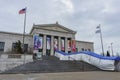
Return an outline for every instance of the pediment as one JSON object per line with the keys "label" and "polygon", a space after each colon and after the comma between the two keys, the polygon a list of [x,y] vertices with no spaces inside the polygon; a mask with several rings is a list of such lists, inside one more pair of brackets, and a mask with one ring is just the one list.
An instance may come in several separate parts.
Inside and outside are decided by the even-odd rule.
{"label": "pediment", "polygon": [[49,26],[51,27],[47,26],[49,27],[40,27],[43,29],[55,31],[65,32],[69,32],[70,31],[57,26]]}
{"label": "pediment", "polygon": [[41,29],[44,29],[54,31],[67,32],[72,33],[76,32],[63,26],[58,24],[49,24],[47,25],[43,25],[37,26]]}
{"label": "pediment", "polygon": [[77,32],[75,31],[74,31],[59,24],[45,24],[41,25],[33,25],[33,29],[30,31],[32,32],[34,28],[39,29],[47,30],[52,31],[56,31],[70,33],[75,34]]}

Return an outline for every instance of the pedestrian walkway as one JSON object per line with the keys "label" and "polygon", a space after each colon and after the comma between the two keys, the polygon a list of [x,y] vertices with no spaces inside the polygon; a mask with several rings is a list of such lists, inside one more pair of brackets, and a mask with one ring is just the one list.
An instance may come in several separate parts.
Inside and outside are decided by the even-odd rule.
{"label": "pedestrian walkway", "polygon": [[27,74],[1,74],[0,76],[0,80],[120,80],[120,73],[118,72],[111,72],[97,71],[90,71],[88,72],[69,72],[55,73],[41,73]]}

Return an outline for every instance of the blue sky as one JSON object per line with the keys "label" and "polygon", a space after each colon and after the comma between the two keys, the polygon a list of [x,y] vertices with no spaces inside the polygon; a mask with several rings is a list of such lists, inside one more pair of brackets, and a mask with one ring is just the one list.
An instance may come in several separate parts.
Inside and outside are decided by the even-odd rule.
{"label": "blue sky", "polygon": [[101,47],[100,38],[99,34],[95,34],[96,28],[100,23],[101,25],[103,35],[103,39],[105,52],[107,51],[109,46],[111,46],[111,43],[113,43],[113,48],[115,55],[118,51],[120,54],[120,39],[119,35],[120,31],[120,22],[119,24],[120,19],[119,14],[120,16],[120,0],[0,0],[0,6],[1,4],[0,11],[0,31],[4,31],[22,33],[23,31],[23,25],[24,15],[19,15],[18,12],[21,9],[25,7],[27,7],[27,18],[26,29],[26,33],[29,33],[32,27],[33,23],[36,24],[45,24],[54,23],[58,20],[59,24],[63,25],[66,27],[74,30],[77,31],[76,38],[77,40],[94,42],[94,44],[95,52],[100,53],[101,53]]}

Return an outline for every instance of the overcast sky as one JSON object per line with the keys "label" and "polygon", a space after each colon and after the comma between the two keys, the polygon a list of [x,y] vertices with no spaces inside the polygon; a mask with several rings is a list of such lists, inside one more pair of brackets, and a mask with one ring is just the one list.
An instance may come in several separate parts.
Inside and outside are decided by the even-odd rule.
{"label": "overcast sky", "polygon": [[19,33],[23,33],[23,25],[24,15],[20,15],[18,14],[19,10],[25,7],[27,7],[27,18],[26,29],[26,33],[29,33],[32,27],[33,23],[38,24],[47,24],[56,23],[57,20],[58,22],[58,23],[66,27],[74,30],[77,31],[76,38],[76,40],[87,41],[94,42],[94,44],[95,52],[100,53],[101,53],[101,49],[100,36],[99,34],[95,34],[96,28],[100,23],[101,25],[101,26],[103,37],[103,41],[105,53],[107,51],[109,46],[111,46],[111,43],[113,43],[113,49],[114,53],[120,52],[120,39],[119,35],[120,31],[120,0],[0,0],[0,31],[15,32]]}

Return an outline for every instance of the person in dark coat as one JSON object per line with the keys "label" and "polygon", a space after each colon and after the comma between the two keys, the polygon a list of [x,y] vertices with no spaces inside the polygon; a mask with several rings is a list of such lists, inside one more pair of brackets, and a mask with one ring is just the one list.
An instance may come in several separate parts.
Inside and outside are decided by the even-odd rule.
{"label": "person in dark coat", "polygon": [[107,52],[107,56],[110,56],[110,54],[108,50]]}

